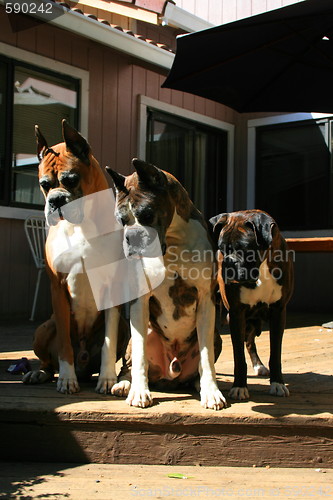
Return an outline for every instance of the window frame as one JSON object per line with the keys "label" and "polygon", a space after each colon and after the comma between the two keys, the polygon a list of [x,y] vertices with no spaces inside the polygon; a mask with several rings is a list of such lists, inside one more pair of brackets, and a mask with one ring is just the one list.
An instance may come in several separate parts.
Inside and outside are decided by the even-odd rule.
{"label": "window frame", "polygon": [[[41,73],[74,81],[77,85],[77,98],[78,108],[77,123],[73,125],[78,128],[86,138],[88,134],[88,116],[89,94],[89,72],[52,59],[47,57],[32,53],[0,42],[0,56],[1,60],[8,64],[11,70],[7,72],[7,88],[10,88],[10,84],[13,80],[13,73],[16,66],[34,70]],[[34,205],[19,203],[11,200],[9,176],[8,173],[6,177],[5,192],[5,199],[0,202],[0,217],[4,218],[25,219],[27,216],[42,212],[43,208]],[[11,160],[10,156],[12,148],[13,100],[14,92],[9,92],[7,98],[7,117],[10,112],[9,118],[11,126],[6,128],[6,140],[5,165],[7,170],[11,165]]]}
{"label": "window frame", "polygon": [[[257,136],[256,129],[260,127],[284,124],[288,125],[293,123],[314,122],[327,119],[328,121],[326,129],[326,138],[328,146],[331,150],[331,145],[329,139],[330,124],[329,120],[333,120],[333,114],[313,113],[292,113],[281,115],[274,115],[262,118],[252,119],[248,121],[248,135],[247,139],[248,143],[247,180],[246,209],[251,209],[255,208],[256,190],[256,160],[257,154],[256,150]],[[321,229],[288,230],[283,231],[284,237],[318,237],[333,236],[333,229]]]}
{"label": "window frame", "polygon": [[185,120],[192,121],[204,126],[215,128],[227,133],[227,169],[226,176],[227,180],[226,193],[226,201],[227,211],[232,211],[234,198],[234,170],[233,166],[234,162],[234,125],[214,118],[191,111],[141,95],[139,95],[139,116],[138,139],[138,155],[141,159],[146,160],[147,119],[150,108],[157,112],[166,113]]}

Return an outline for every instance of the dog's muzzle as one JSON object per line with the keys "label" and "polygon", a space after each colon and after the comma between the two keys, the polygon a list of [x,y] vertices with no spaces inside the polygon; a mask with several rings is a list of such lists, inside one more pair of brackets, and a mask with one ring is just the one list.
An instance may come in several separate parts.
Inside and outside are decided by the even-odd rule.
{"label": "dog's muzzle", "polygon": [[45,214],[46,219],[49,226],[56,225],[61,220],[65,219],[73,224],[80,224],[83,219],[83,214],[82,199],[80,198],[74,199],[72,194],[66,190],[61,188],[52,190],[48,195],[46,199]]}
{"label": "dog's muzzle", "polygon": [[166,245],[164,244],[161,246],[157,231],[153,228],[145,226],[135,225],[131,226],[126,226],[123,245],[126,258],[131,258],[150,257],[150,258],[162,256],[166,250]]}
{"label": "dog's muzzle", "polygon": [[234,283],[239,284],[244,284],[255,285],[259,277],[259,267],[254,263],[251,264],[247,263],[245,259],[241,258],[236,254],[229,254],[224,256],[223,260],[222,271],[222,276],[225,283],[228,284]]}

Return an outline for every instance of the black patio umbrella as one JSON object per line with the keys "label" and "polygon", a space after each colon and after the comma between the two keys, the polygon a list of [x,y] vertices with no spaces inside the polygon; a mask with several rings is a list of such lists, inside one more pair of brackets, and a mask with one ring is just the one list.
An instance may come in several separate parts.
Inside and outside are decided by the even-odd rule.
{"label": "black patio umbrella", "polygon": [[333,0],[306,0],[289,6],[217,27],[178,37],[176,56],[168,77],[162,86],[191,93],[220,102],[241,112],[273,111],[290,112],[333,112]]}

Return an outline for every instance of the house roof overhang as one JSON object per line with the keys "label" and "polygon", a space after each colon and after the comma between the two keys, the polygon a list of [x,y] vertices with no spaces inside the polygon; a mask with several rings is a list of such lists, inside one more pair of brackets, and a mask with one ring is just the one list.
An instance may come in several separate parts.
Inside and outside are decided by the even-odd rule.
{"label": "house roof overhang", "polygon": [[[36,7],[35,12],[28,15],[81,36],[88,38],[104,45],[170,71],[175,54],[165,46],[117,26],[112,26],[107,22],[90,15],[85,15],[79,9],[75,10],[66,4],[60,4],[52,0],[52,15],[48,17],[39,7],[45,5],[46,0],[34,0]],[[118,5],[122,9],[127,6],[126,12],[122,10],[118,12],[123,15],[148,22],[167,24],[190,32],[208,28],[213,25],[176,6],[174,0],[92,0],[87,0],[82,3],[95,5],[96,1],[110,7],[110,12],[114,11],[113,7]],[[0,0],[0,4],[5,5],[7,0]],[[153,16],[155,20],[149,20],[148,16]]]}
{"label": "house roof overhang", "polygon": [[[129,18],[142,21],[156,25],[160,24],[160,19],[169,3],[173,5],[173,0],[79,0],[78,7],[87,6],[106,12],[120,15]],[[71,8],[74,8],[72,3]],[[73,3],[76,0],[72,0]]]}
{"label": "house roof overhang", "polygon": [[[35,0],[36,8],[34,12],[31,16],[52,25],[90,39],[101,44],[167,70],[171,68],[174,57],[174,53],[158,44],[150,40],[149,41],[132,33],[107,24],[91,16],[74,11],[56,3],[52,3],[52,15],[48,17],[42,11],[37,9],[40,5],[45,7],[45,3],[41,0]],[[0,4],[4,5],[6,0],[0,0]]]}
{"label": "house roof overhang", "polygon": [[96,1],[105,6],[107,10],[136,19],[139,19],[156,24],[160,23],[182,29],[189,32],[197,31],[209,28],[215,25],[193,14],[187,10],[181,8],[176,5],[174,0],[80,0],[80,3],[97,6]]}
{"label": "house roof overhang", "polygon": [[[167,4],[170,3],[175,4],[174,0],[114,0],[120,4],[130,5],[150,11],[158,14],[162,14],[163,13],[165,9]],[[108,0],[106,1],[110,1],[112,0]]]}

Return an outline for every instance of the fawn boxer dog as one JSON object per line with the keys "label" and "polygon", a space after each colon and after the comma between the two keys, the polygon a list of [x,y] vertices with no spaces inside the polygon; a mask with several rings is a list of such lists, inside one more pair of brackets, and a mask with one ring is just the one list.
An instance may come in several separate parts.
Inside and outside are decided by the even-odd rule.
{"label": "fawn boxer dog", "polygon": [[[53,317],[36,331],[34,342],[34,348],[41,361],[40,369],[26,374],[23,380],[26,383],[37,383],[46,381],[52,376],[55,369],[59,368],[57,390],[62,393],[74,393],[80,390],[75,369],[83,373],[91,372],[96,366],[100,351],[98,347],[102,348],[99,376],[96,390],[103,393],[109,392],[117,380],[115,368],[120,312],[118,307],[113,307],[105,311],[105,335],[92,338],[93,332],[101,332],[100,313],[97,308],[85,267],[87,261],[96,257],[96,246],[98,246],[97,256],[101,256],[111,250],[103,247],[103,239],[96,237],[88,239],[87,234],[96,236],[96,199],[88,196],[106,191],[109,187],[105,176],[93,154],[89,144],[83,136],[63,120],[62,124],[63,142],[50,148],[37,125],[35,129],[37,142],[37,153],[40,161],[39,168],[39,184],[45,199],[45,217],[50,227],[45,247],[46,267],[51,283]],[[77,345],[74,360],[73,343]],[[89,198],[89,203],[85,206],[83,200]],[[121,250],[121,236],[118,243]]]}
{"label": "fawn boxer dog", "polygon": [[[218,239],[218,279],[221,296],[224,307],[222,313],[225,319],[228,313],[234,354],[234,384],[229,394],[231,398],[241,400],[249,398],[247,383],[247,368],[244,352],[244,341],[257,375],[266,376],[270,375],[270,394],[280,396],[288,396],[289,392],[283,381],[281,362],[282,339],[285,327],[286,307],[293,290],[293,265],[292,252],[288,251],[287,245],[278,228],[277,224],[267,213],[257,210],[248,210],[230,213],[224,213],[210,219]],[[263,320],[268,320],[270,333],[270,350],[269,371],[262,363],[257,353],[255,342],[255,337],[261,334]]]}
{"label": "fawn boxer dog", "polygon": [[[97,318],[93,326],[86,336],[83,342],[79,334],[76,321],[74,317],[71,318],[70,329],[71,344],[73,349],[75,371],[78,382],[86,382],[90,380],[92,375],[100,372],[101,364],[101,355],[103,346],[105,342],[105,319],[103,311]],[[40,361],[40,365],[39,369],[27,373],[23,378],[23,382],[27,384],[34,384],[47,382],[53,378],[55,372],[59,371],[59,363],[58,344],[56,324],[54,315],[49,319],[39,326],[34,333],[33,345],[34,351]],[[119,324],[117,348],[117,360],[123,358],[123,362],[122,373],[126,374],[125,379],[127,379],[127,366],[125,360],[125,354],[128,347],[129,334],[128,325],[121,314]],[[102,393],[111,392],[113,384],[108,387],[98,388],[97,391]],[[117,378],[122,380],[121,376]]]}
{"label": "fawn boxer dog", "polygon": [[[177,380],[185,382],[200,372],[200,394],[202,407],[218,410],[225,406],[225,399],[217,387],[214,363],[215,308],[214,299],[216,280],[214,273],[214,254],[202,216],[194,206],[185,190],[173,176],[151,164],[134,158],[133,163],[135,173],[125,177],[108,168],[116,189],[116,216],[124,227],[124,249],[126,258],[142,258],[147,279],[152,281],[155,275],[161,272],[157,265],[147,263],[145,251],[149,247],[154,249],[154,241],[159,240],[164,278],[159,285],[130,303],[130,322],[132,341],[132,376],[131,387],[126,388],[128,404],[144,408],[153,404],[148,385],[148,376],[150,382]],[[125,392],[121,381],[118,388],[121,395]]]}

